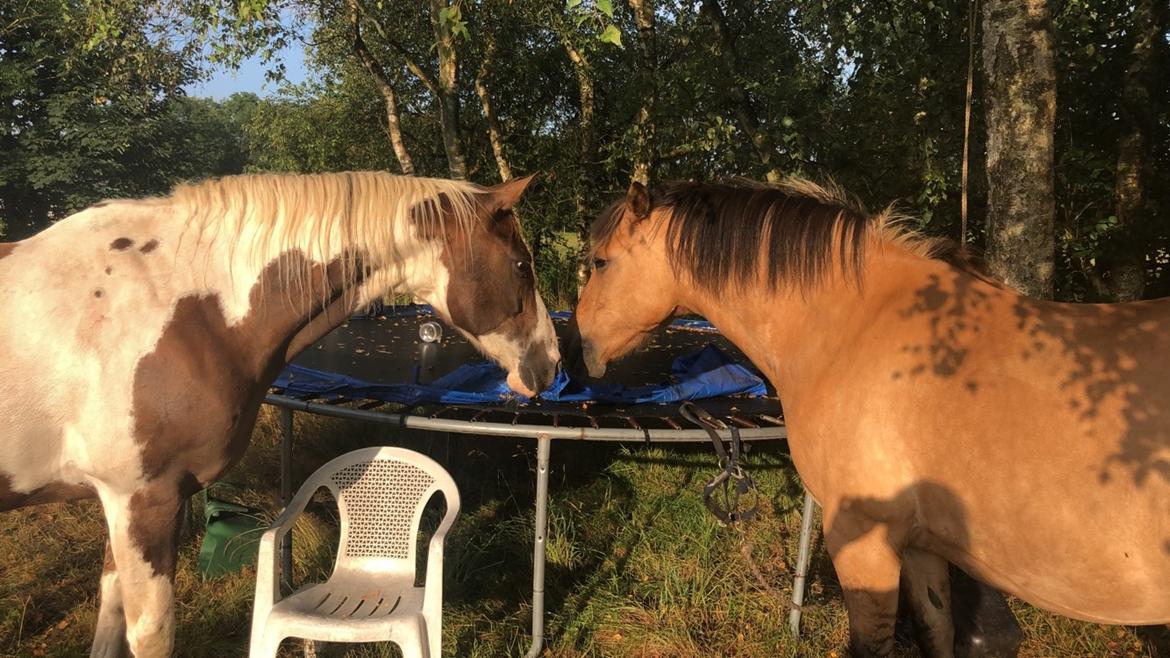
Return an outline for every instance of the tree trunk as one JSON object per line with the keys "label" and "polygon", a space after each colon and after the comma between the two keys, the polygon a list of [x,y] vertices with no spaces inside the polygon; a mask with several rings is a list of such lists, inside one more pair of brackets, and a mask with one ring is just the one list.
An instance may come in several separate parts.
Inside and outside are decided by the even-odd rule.
{"label": "tree trunk", "polygon": [[501,179],[505,182],[513,178],[513,174],[505,153],[502,134],[498,119],[492,106],[487,81],[493,61],[495,50],[495,41],[491,35],[487,35],[483,60],[476,76],[475,85],[480,101],[483,114],[487,124],[489,140]]}
{"label": "tree trunk", "polygon": [[581,51],[575,47],[567,37],[562,37],[562,43],[570,59],[577,79],[580,109],[578,128],[579,132],[580,176],[577,189],[574,196],[577,216],[578,230],[584,240],[587,236],[590,219],[590,208],[587,200],[594,187],[596,160],[595,91],[589,64]]}
{"label": "tree trunk", "polygon": [[387,130],[391,144],[402,173],[406,175],[414,175],[415,171],[412,159],[403,139],[395,91],[385,71],[368,49],[361,35],[359,10],[356,0],[350,0],[349,4],[352,35],[352,47],[364,67],[370,74],[383,98],[387,117]]}
{"label": "tree trunk", "polygon": [[459,108],[457,82],[458,61],[455,49],[454,36],[449,25],[443,25],[439,19],[439,13],[446,6],[443,0],[431,0],[431,13],[430,17],[436,40],[436,47],[438,58],[438,88],[436,98],[440,108],[441,129],[445,152],[447,157],[450,177],[456,179],[466,179],[468,174],[459,118]]}
{"label": "tree trunk", "polygon": [[1045,0],[987,0],[984,7],[983,56],[988,101],[987,124],[987,162],[988,190],[986,259],[993,274],[1026,294],[1039,298],[1053,297],[1054,248],[1054,131],[1056,90],[1050,14]]}
{"label": "tree trunk", "polygon": [[639,35],[639,69],[643,100],[636,119],[635,130],[635,149],[632,179],[649,187],[652,169],[656,153],[656,137],[655,108],[657,101],[657,55],[654,6],[652,0],[630,0]]}
{"label": "tree trunk", "polygon": [[735,40],[728,28],[725,15],[717,0],[703,0],[700,12],[710,22],[718,40],[716,51],[730,83],[729,99],[739,126],[749,138],[765,171],[767,180],[773,182],[778,182],[784,177],[776,161],[777,154],[775,144],[768,132],[760,125],[759,114],[746,90],[745,82],[739,72],[744,70],[735,44]]}
{"label": "tree trunk", "polygon": [[1141,238],[1148,210],[1145,200],[1147,171],[1150,161],[1150,140],[1155,121],[1150,91],[1154,75],[1153,50],[1155,40],[1166,31],[1160,24],[1165,12],[1157,12],[1154,0],[1137,0],[1130,23],[1131,47],[1120,99],[1120,114],[1122,129],[1118,150],[1115,190],[1119,234],[1108,256],[1109,263],[1108,284],[1110,292],[1116,301],[1133,301],[1143,298],[1146,254]]}

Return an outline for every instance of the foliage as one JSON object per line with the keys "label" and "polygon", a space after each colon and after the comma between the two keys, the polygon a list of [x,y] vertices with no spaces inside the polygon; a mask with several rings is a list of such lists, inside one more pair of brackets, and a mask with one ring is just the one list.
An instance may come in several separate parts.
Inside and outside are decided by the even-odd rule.
{"label": "foliage", "polygon": [[46,221],[105,196],[154,192],[166,167],[156,150],[170,99],[177,95],[178,86],[194,74],[186,60],[160,40],[150,40],[146,21],[136,14],[119,14],[107,20],[94,20],[84,0],[48,0],[39,2],[10,2],[0,4],[0,50],[4,59],[0,71],[0,109],[0,154],[0,215],[9,226],[4,232],[20,236],[44,225]]}
{"label": "foliage", "polygon": [[[397,97],[403,140],[420,175],[447,176],[446,121],[431,82],[439,76],[432,19],[451,27],[457,59],[458,120],[470,178],[488,184],[499,179],[475,80],[488,90],[512,172],[545,174],[522,213],[541,268],[560,268],[547,279],[567,282],[574,267],[563,248],[579,223],[625,189],[634,162],[637,115],[645,99],[634,16],[627,3],[607,0],[455,0],[434,3],[435,15],[403,0],[276,0],[170,2],[142,5],[125,0],[25,0],[0,7],[1,91],[20,101],[0,107],[7,128],[0,165],[0,203],[8,220],[31,229],[101,196],[161,191],[174,179],[240,170],[301,171],[372,168],[397,170],[383,100],[352,49],[350,7],[358,6],[366,45],[385,69]],[[774,165],[785,173],[835,179],[876,209],[895,201],[930,233],[959,237],[959,204],[969,1],[875,3],[718,0],[739,65],[729,70],[719,55],[726,45],[696,2],[654,0],[657,48],[654,177],[658,180],[740,176],[763,178]],[[1099,300],[1118,233],[1114,199],[1118,146],[1124,130],[1117,105],[1133,33],[1133,3],[1119,0],[1071,0],[1053,5],[1058,67],[1057,166],[1058,297]],[[251,118],[177,100],[178,85],[193,75],[202,43],[216,62],[238,65],[246,55],[270,56],[300,39],[320,80],[256,102]],[[1139,246],[1147,254],[1147,294],[1170,294],[1170,76],[1160,75],[1150,93],[1154,119],[1147,207]],[[977,248],[983,241],[984,200],[981,58],[975,58],[970,237]],[[772,164],[764,165],[735,98],[741,98],[758,114],[759,138],[772,148]],[[580,76],[587,76],[594,105],[586,136]],[[1170,70],[1170,48],[1165,37],[1156,44],[1156,70]],[[210,152],[229,143],[236,154],[220,158]],[[579,147],[587,136],[596,148]]]}

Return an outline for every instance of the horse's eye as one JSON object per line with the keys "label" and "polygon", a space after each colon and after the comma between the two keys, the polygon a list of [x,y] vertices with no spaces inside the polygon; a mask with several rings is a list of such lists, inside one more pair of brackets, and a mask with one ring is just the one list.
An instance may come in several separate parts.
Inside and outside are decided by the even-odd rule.
{"label": "horse's eye", "polygon": [[515,262],[515,266],[517,270],[521,275],[526,277],[531,275],[531,265],[527,261],[519,260]]}
{"label": "horse's eye", "polygon": [[594,258],[592,261],[592,269],[599,271],[605,268],[608,264],[608,260],[599,258]]}

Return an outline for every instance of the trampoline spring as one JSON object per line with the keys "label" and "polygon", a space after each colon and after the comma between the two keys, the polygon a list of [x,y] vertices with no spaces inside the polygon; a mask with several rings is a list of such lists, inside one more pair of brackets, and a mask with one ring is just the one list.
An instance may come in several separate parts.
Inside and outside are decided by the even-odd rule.
{"label": "trampoline spring", "polygon": [[679,430],[684,429],[675,420],[669,417],[663,416],[660,419],[669,425],[672,429]]}
{"label": "trampoline spring", "polygon": [[785,421],[781,418],[775,416],[762,414],[758,416],[758,417],[767,422],[777,426],[784,426],[786,425]]}
{"label": "trampoline spring", "polygon": [[623,416],[627,422],[631,425],[631,427],[637,430],[641,430],[643,429],[639,423],[633,417],[629,416]]}
{"label": "trampoline spring", "polygon": [[552,413],[552,423],[554,428],[559,427],[560,415],[559,413]]}
{"label": "trampoline spring", "polygon": [[472,422],[478,422],[482,417],[488,413],[488,410],[484,409],[478,411],[474,414],[470,420]]}
{"label": "trampoline spring", "polygon": [[736,415],[732,415],[728,417],[734,422],[739,425],[743,428],[755,428],[759,426],[747,420]]}

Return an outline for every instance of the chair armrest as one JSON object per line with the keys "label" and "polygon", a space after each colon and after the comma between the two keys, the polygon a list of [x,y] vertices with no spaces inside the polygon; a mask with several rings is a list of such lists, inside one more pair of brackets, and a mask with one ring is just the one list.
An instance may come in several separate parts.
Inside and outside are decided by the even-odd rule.
{"label": "chair armrest", "polygon": [[273,527],[264,532],[260,540],[257,559],[256,586],[254,605],[254,619],[264,619],[268,612],[280,598],[280,561],[277,549],[278,541],[281,534],[278,528]]}
{"label": "chair armrest", "polygon": [[424,594],[424,612],[437,616],[441,614],[443,581],[443,563],[445,538],[457,517],[457,513],[448,513],[434,533],[429,541]]}
{"label": "chair armrest", "polygon": [[254,614],[266,613],[280,598],[281,571],[280,557],[277,550],[283,538],[293,526],[296,520],[304,510],[317,487],[303,486],[268,529],[262,534],[258,549]]}
{"label": "chair armrest", "polygon": [[276,540],[281,539],[294,524],[297,518],[301,515],[319,486],[309,486],[316,483],[307,482],[297,492],[289,503],[269,527],[269,531],[277,531]]}

